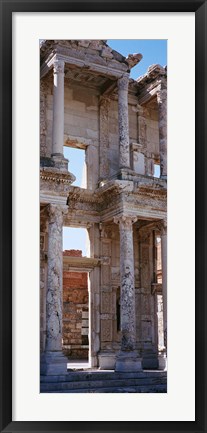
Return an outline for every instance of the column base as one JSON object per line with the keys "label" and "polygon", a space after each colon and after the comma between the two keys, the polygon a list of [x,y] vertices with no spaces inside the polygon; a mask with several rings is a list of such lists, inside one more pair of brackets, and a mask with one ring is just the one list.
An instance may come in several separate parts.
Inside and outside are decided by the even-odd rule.
{"label": "column base", "polygon": [[158,359],[158,355],[151,343],[146,343],[148,344],[145,344],[142,355],[142,368],[145,369],[158,369],[159,365]]}
{"label": "column base", "polygon": [[167,358],[166,353],[162,353],[164,354],[160,354],[158,357],[159,365],[159,369],[165,371],[167,371]]}
{"label": "column base", "polygon": [[54,167],[62,170],[68,171],[68,159],[64,158],[64,155],[62,154],[52,154],[51,157],[54,164]]}
{"label": "column base", "polygon": [[114,370],[115,366],[115,360],[116,356],[114,352],[108,351],[102,351],[98,354],[99,364],[99,368],[103,370]]}
{"label": "column base", "polygon": [[142,363],[141,359],[136,351],[128,351],[130,352],[124,351],[120,351],[117,356],[115,364],[115,371],[118,372],[134,372],[141,371],[142,369]]}
{"label": "column base", "polygon": [[68,359],[67,357],[63,355],[62,351],[52,352],[53,351],[49,352],[45,352],[41,354],[40,367],[40,374],[43,375],[57,375],[66,374],[67,372],[67,367]]}

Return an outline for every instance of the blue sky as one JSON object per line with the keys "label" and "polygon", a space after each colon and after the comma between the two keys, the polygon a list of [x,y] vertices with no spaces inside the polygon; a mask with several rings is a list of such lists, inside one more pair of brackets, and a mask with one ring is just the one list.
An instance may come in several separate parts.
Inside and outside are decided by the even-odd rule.
{"label": "blue sky", "polygon": [[[107,44],[111,47],[125,56],[136,53],[141,53],[143,57],[139,64],[132,69],[130,76],[135,79],[146,73],[149,66],[153,64],[159,64],[163,66],[167,65],[167,40],[108,40]],[[86,231],[83,229],[64,228],[63,233],[63,250],[68,249],[82,249],[83,252],[83,256],[86,255]],[[72,185],[81,185],[82,172],[84,160],[84,152],[79,151],[78,155],[75,149],[67,148],[65,151],[65,155],[69,160],[69,170],[76,175],[77,179]]]}
{"label": "blue sky", "polygon": [[132,68],[130,76],[135,79],[144,74],[147,70],[150,65],[155,64],[159,64],[163,66],[167,65],[167,40],[108,40],[107,43],[109,46],[122,54],[126,57],[129,54],[138,53],[142,53],[143,57],[139,64],[133,68]]}

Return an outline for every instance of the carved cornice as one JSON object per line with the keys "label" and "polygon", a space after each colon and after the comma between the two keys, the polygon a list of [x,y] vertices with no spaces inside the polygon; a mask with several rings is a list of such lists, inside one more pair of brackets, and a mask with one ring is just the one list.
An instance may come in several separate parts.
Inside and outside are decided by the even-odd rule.
{"label": "carved cornice", "polygon": [[52,167],[49,168],[45,167],[44,168],[40,168],[40,180],[42,181],[51,182],[55,184],[56,183],[57,185],[62,183],[65,184],[69,185],[75,180],[75,176],[71,173],[67,171],[65,171],[57,170],[56,168]]}
{"label": "carved cornice", "polygon": [[157,93],[163,90],[166,90],[167,86],[167,69],[159,65],[153,65],[151,66],[150,66],[146,74],[142,76],[137,79],[137,83],[139,87],[139,103],[142,104],[148,102],[153,96],[159,94]]}
{"label": "carved cornice", "polygon": [[[113,180],[107,183],[102,187],[94,191],[72,186],[68,186],[68,205],[70,210],[84,209],[84,205],[88,205],[96,212],[103,212],[112,209],[113,218],[115,210],[115,206],[117,210],[120,204],[122,209],[125,203],[128,206],[136,206],[144,203],[144,199],[153,201],[147,205],[159,210],[163,208],[163,201],[166,202],[166,189],[158,184],[156,188],[155,185],[145,186],[138,186],[133,190],[133,182]],[[153,200],[156,200],[154,203]]]}
{"label": "carved cornice", "polygon": [[153,82],[155,79],[160,78],[167,77],[167,71],[166,67],[162,67],[161,65],[157,64],[150,66],[147,71],[146,74],[143,75],[136,80],[138,84],[147,84]]}
{"label": "carved cornice", "polygon": [[80,41],[78,40],[46,40],[41,47],[41,76],[44,76],[52,66],[51,59],[57,58],[64,61],[67,64],[76,65],[77,67],[86,68],[104,75],[116,76],[118,78],[130,69],[129,65],[124,56],[114,51],[107,45],[105,41],[99,40]]}
{"label": "carved cornice", "polygon": [[148,187],[140,186],[134,191],[134,195],[144,196],[154,198],[163,198],[161,199],[167,198],[167,190],[164,188],[156,187],[158,188],[151,186],[153,187]]}

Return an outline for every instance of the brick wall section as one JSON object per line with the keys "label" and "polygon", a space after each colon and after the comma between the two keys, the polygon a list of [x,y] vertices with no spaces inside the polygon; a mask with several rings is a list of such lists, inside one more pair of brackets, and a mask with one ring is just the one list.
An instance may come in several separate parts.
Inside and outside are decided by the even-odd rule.
{"label": "brick wall section", "polygon": [[[78,272],[64,271],[63,274],[63,346],[64,352],[69,358],[78,359],[86,359],[88,356],[88,295],[87,272]],[[82,251],[78,250],[68,250],[63,252],[63,256],[82,257]]]}
{"label": "brick wall section", "polygon": [[78,257],[82,257],[82,251],[80,250],[76,250],[72,249],[70,250],[66,250],[63,252],[63,256]]}

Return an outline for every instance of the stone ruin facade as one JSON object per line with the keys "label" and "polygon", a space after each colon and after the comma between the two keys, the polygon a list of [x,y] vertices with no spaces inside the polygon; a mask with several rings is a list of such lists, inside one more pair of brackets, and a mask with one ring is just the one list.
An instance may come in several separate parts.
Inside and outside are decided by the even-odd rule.
{"label": "stone ruin facade", "polygon": [[[63,347],[72,345],[71,323],[78,331],[83,325],[72,317],[71,304],[75,297],[82,304],[81,295],[72,285],[65,289],[67,275],[83,275],[88,285],[88,298],[86,297],[88,325],[88,348],[90,365],[95,368],[129,371],[164,368],[167,354],[167,69],[159,65],[150,66],[146,74],[135,80],[130,77],[130,70],[143,59],[141,54],[135,54],[125,57],[108,46],[106,40],[43,40],[40,49],[40,213],[40,324],[41,374],[61,374],[67,371],[67,351]],[[81,257],[76,254],[62,255],[63,226],[87,228],[90,242],[90,257]],[[85,150],[86,188],[73,186],[74,179],[73,168],[63,154],[64,146]],[[70,325],[68,334],[65,320],[63,326],[63,314],[67,316],[67,320]],[[160,167],[160,175],[155,174]]]}

